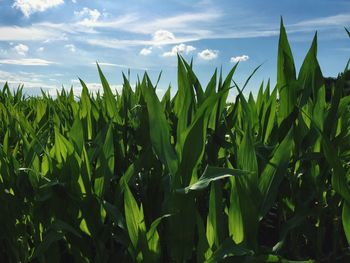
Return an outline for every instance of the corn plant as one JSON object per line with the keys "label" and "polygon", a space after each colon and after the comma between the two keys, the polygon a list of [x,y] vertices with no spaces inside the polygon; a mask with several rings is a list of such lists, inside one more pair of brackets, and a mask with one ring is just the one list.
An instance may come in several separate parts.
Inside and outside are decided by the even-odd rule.
{"label": "corn plant", "polygon": [[[225,77],[216,70],[206,87],[201,85],[190,64],[178,55],[178,85],[175,95],[171,97],[170,86],[161,100],[156,95],[157,84],[153,84],[146,72],[133,89],[125,74],[122,93],[114,92],[97,64],[104,93],[91,94],[86,84],[81,80],[82,94],[76,99],[72,90],[61,90],[54,98],[42,92],[38,97],[24,96],[22,86],[13,92],[6,83],[0,93],[0,256],[2,262],[167,262],[345,262],[350,259],[350,98],[345,91],[347,66],[342,75],[327,89],[317,58],[317,33],[297,75],[285,28],[281,19],[277,64],[277,83],[275,87],[262,83],[256,96],[244,96],[244,91],[258,67],[242,86],[233,81],[237,63]],[[227,102],[229,90],[236,92],[235,102]]]}

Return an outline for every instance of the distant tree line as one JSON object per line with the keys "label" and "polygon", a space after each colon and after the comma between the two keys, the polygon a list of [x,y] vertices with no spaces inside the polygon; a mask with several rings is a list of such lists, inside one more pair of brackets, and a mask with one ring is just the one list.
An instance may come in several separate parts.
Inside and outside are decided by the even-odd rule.
{"label": "distant tree line", "polygon": [[344,76],[345,80],[345,85],[343,97],[344,96],[350,95],[350,70],[348,70],[343,73],[339,74],[338,77],[334,78],[335,77],[328,77],[324,78],[324,80],[326,88],[326,100],[329,101],[330,101],[333,93],[334,88],[338,87],[337,86],[337,82],[341,81],[341,80]]}

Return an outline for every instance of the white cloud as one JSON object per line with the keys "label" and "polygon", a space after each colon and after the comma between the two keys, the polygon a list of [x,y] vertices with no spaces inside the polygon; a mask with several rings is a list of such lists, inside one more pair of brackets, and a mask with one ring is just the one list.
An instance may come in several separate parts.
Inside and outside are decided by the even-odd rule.
{"label": "white cloud", "polygon": [[83,18],[83,20],[79,21],[78,24],[83,26],[90,27],[94,27],[99,18],[100,18],[101,14],[97,9],[93,9],[93,10],[86,7],[85,7],[80,11],[75,11],[74,13],[77,18]]}
{"label": "white cloud", "polygon": [[76,0],[72,0],[72,4],[73,2],[74,4],[78,2]]}
{"label": "white cloud", "polygon": [[20,44],[16,45],[13,49],[20,55],[25,56],[29,50],[28,46],[27,46],[23,44]]}
{"label": "white cloud", "polygon": [[166,42],[175,40],[175,37],[173,33],[169,31],[165,30],[157,30],[153,35],[153,41],[158,42]]}
{"label": "white cloud", "polygon": [[150,48],[142,48],[140,52],[139,53],[140,55],[147,56],[151,54],[152,52],[152,47],[148,47]]}
{"label": "white cloud", "polygon": [[39,52],[40,52],[44,51],[44,47],[40,47],[36,50]]}
{"label": "white cloud", "polygon": [[18,9],[27,17],[36,12],[42,12],[50,8],[52,8],[64,3],[64,1],[62,0],[15,0],[15,1],[12,7]]}
{"label": "white cloud", "polygon": [[212,60],[218,57],[218,55],[219,51],[216,50],[206,49],[198,53],[198,57],[204,60]]}
{"label": "white cloud", "polygon": [[329,16],[325,17],[321,17],[313,19],[305,20],[292,25],[293,26],[319,27],[326,26],[344,26],[350,24],[350,14],[339,14],[337,15]]}
{"label": "white cloud", "polygon": [[249,57],[248,55],[243,55],[241,56],[231,57],[230,60],[231,63],[234,63],[246,61],[250,58]]}
{"label": "white cloud", "polygon": [[179,53],[180,54],[188,54],[193,51],[197,49],[196,48],[190,45],[186,45],[182,43],[179,45],[177,45],[172,48],[171,51],[168,52],[164,52],[163,55],[164,57],[175,56]]}
{"label": "white cloud", "polygon": [[74,53],[76,50],[76,48],[74,44],[68,44],[64,46],[66,47],[64,48],[66,48],[72,52]]}
{"label": "white cloud", "polygon": [[32,58],[27,58],[25,59],[2,59],[0,60],[0,64],[21,65],[24,66],[47,66],[52,64],[56,64],[56,63],[42,59]]}

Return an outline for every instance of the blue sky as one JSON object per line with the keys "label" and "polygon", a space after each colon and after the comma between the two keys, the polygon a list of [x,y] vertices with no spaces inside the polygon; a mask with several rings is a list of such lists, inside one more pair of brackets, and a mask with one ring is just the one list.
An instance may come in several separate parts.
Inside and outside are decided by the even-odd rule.
{"label": "blue sky", "polygon": [[236,61],[241,61],[234,79],[242,84],[257,65],[264,64],[251,81],[247,91],[256,92],[261,82],[270,79],[273,84],[276,78],[276,59],[280,16],[282,14],[298,70],[309,47],[315,31],[318,31],[318,56],[324,76],[335,76],[343,70],[350,55],[350,42],[343,27],[350,27],[350,0],[285,0],[281,1],[269,0],[248,0],[244,1],[228,0],[221,1],[203,0],[185,1],[133,0],[123,1],[71,0],[0,0],[0,83],[7,81],[13,86],[23,83],[26,91],[30,94],[37,94],[41,87],[54,95],[56,88],[73,86],[78,95],[81,89],[77,81],[79,76],[87,83],[92,92],[100,88],[95,62],[98,61],[113,88],[120,89],[122,81],[121,72],[130,69],[132,82],[146,70],[155,82],[160,71],[163,71],[158,92],[160,97],[170,83],[176,90],[176,52],[181,53],[188,61],[193,57],[195,70],[201,82],[206,84],[215,69],[221,67],[226,74]]}

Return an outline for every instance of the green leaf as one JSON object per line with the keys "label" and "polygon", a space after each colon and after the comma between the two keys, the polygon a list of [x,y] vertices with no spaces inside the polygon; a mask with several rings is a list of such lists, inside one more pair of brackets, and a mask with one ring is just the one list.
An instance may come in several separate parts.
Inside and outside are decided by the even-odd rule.
{"label": "green leaf", "polygon": [[209,256],[211,256],[211,250],[206,236],[206,232],[203,221],[200,214],[197,211],[196,216],[196,220],[198,236],[197,251],[197,262],[200,263],[204,262],[208,257]]}
{"label": "green leaf", "polygon": [[321,70],[319,64],[317,60],[317,33],[315,33],[314,40],[313,38],[312,44],[306,56],[299,72],[298,80],[303,89],[311,89],[308,93],[313,95],[313,98],[316,98],[318,90],[319,89],[320,89],[323,84],[323,78]]}
{"label": "green leaf", "polygon": [[103,90],[104,91],[103,98],[105,102],[107,113],[108,117],[109,117],[112,119],[117,116],[118,116],[118,111],[117,102],[107,81],[100,67],[97,62],[97,66],[100,78],[102,84]]}
{"label": "green leaf", "polygon": [[126,224],[130,239],[133,246],[136,249],[138,245],[139,239],[140,239],[139,232],[145,231],[145,225],[142,204],[140,209],[136,201],[127,184],[125,185],[124,198],[124,205]]}
{"label": "green leaf", "polygon": [[78,153],[80,155],[82,152],[84,144],[83,128],[81,120],[76,116],[76,117],[74,120],[73,124],[69,133],[69,137],[74,143]]}
{"label": "green leaf", "polygon": [[150,137],[152,144],[154,150],[158,157],[167,168],[169,172],[173,175],[175,175],[178,166],[178,162],[177,157],[173,148],[170,142],[170,135],[169,126],[166,119],[165,115],[162,109],[162,106],[156,94],[154,89],[151,87],[145,87],[144,92],[145,101],[146,101],[149,120]]}
{"label": "green leaf", "polygon": [[90,140],[92,139],[92,127],[91,110],[92,108],[90,99],[88,89],[85,83],[80,79],[79,79],[82,86],[82,91],[80,103],[81,103],[80,112],[80,118],[83,119],[84,119],[87,132],[87,139]]}
{"label": "green leaf", "polygon": [[207,229],[206,233],[208,242],[211,248],[218,248],[223,240],[225,231],[224,226],[225,226],[223,216],[222,197],[222,193],[221,184],[218,182],[211,184],[209,199],[209,208],[207,220]]}
{"label": "green leaf", "polygon": [[253,140],[251,132],[251,128],[252,127],[248,126],[241,143],[239,146],[237,156],[237,160],[238,168],[242,170],[249,171],[251,172],[248,176],[250,183],[252,187],[257,186],[258,180],[258,166],[255,149],[253,144]]}
{"label": "green leaf", "polygon": [[350,245],[350,206],[348,202],[346,201],[343,202],[342,217],[342,222],[345,234],[349,245]]}
{"label": "green leaf", "polygon": [[172,184],[173,187],[177,188],[188,185],[192,182],[197,181],[197,175],[196,170],[198,165],[201,161],[203,157],[205,149],[205,144],[207,137],[207,130],[210,111],[221,97],[227,92],[227,90],[223,90],[218,93],[206,99],[198,109],[194,116],[193,120],[191,124],[181,135],[177,142],[176,146],[176,150],[180,161],[180,165],[178,171],[178,178],[175,178],[177,182]]}
{"label": "green leaf", "polygon": [[204,96],[206,97],[204,98],[207,98],[212,95],[215,94],[215,91],[217,79],[217,69],[215,69],[214,73],[209,82],[206,88]]}
{"label": "green leaf", "polygon": [[102,151],[100,155],[100,160],[101,164],[99,168],[97,169],[96,174],[94,185],[95,194],[101,198],[108,190],[110,186],[110,181],[114,174],[114,167],[115,163],[114,152],[113,133],[113,129],[112,124],[109,124],[104,134],[105,139],[102,147]]}
{"label": "green leaf", "polygon": [[78,179],[78,181],[81,186],[82,193],[92,194],[91,193],[91,170],[89,158],[85,148],[85,146],[83,146],[82,154],[81,159],[82,162],[81,167],[81,173]]}
{"label": "green leaf", "polygon": [[80,223],[80,230],[87,234],[89,236],[91,236],[91,233],[88,226],[87,225],[86,220],[83,218]]}
{"label": "green leaf", "polygon": [[234,243],[231,239],[226,239],[221,245],[213,254],[210,259],[207,260],[206,263],[210,263],[221,262],[229,257],[236,256],[241,256],[252,255],[255,253],[254,252]]}
{"label": "green leaf", "polygon": [[350,188],[348,184],[347,177],[347,173],[343,166],[338,154],[338,152],[336,148],[329,139],[325,136],[323,136],[322,140],[323,152],[329,165],[330,165],[333,170],[332,177],[331,179],[332,185],[335,191],[339,194],[349,203],[350,203]]}
{"label": "green leaf", "polygon": [[185,131],[188,126],[190,122],[191,110],[192,112],[191,106],[194,102],[194,98],[195,96],[192,88],[190,84],[188,73],[185,66],[182,58],[178,54],[178,89],[176,97],[174,99],[174,112],[178,120],[177,131],[177,138],[179,138],[181,134]]}
{"label": "green leaf", "polygon": [[203,90],[201,85],[198,79],[194,73],[192,69],[192,63],[190,66],[184,59],[183,62],[186,68],[188,75],[189,80],[190,82],[190,86],[193,87],[196,93],[196,97],[197,99],[198,105],[202,105],[201,104],[204,100],[205,99]]}
{"label": "green leaf", "polygon": [[199,191],[204,189],[209,186],[210,183],[219,180],[233,176],[246,176],[252,173],[250,172],[237,169],[232,169],[217,167],[213,167],[207,166],[202,175],[197,182],[185,188],[175,190],[179,193],[186,194],[192,191]]}
{"label": "green leaf", "polygon": [[279,92],[279,102],[281,106],[278,113],[278,121],[279,125],[292,111],[296,103],[296,87],[295,82],[296,78],[296,74],[293,56],[290,48],[286,32],[284,27],[282,18],[281,17],[280,34],[278,48],[277,73],[277,85]]}
{"label": "green leaf", "polygon": [[[228,212],[229,220],[228,224],[230,233],[233,239],[237,243],[244,242],[245,246],[255,250],[257,249],[258,223],[258,207],[260,200],[260,193],[257,185],[258,181],[252,181],[252,178],[256,178],[253,171],[249,176],[242,176],[231,178],[230,177],[231,187],[230,206]],[[233,166],[229,163],[230,166]]]}
{"label": "green leaf", "polygon": [[164,95],[162,98],[161,102],[162,106],[164,112],[166,112],[167,109],[170,108],[171,96],[171,87],[169,86]]}
{"label": "green leaf", "polygon": [[350,37],[350,32],[346,27],[345,29],[346,31],[349,37]]}
{"label": "green leaf", "polygon": [[269,162],[264,169],[259,179],[259,189],[261,193],[262,197],[260,204],[260,216],[263,217],[268,211],[271,207],[279,190],[279,186],[284,176],[289,163],[289,159],[291,155],[294,146],[293,139],[293,130],[291,130],[281,143],[276,147]]}
{"label": "green leaf", "polygon": [[163,219],[172,216],[169,214],[167,214],[160,217],[153,221],[147,233],[148,249],[149,247],[150,252],[160,256],[160,244],[159,235],[157,231],[157,228]]}
{"label": "green leaf", "polygon": [[241,243],[244,239],[244,224],[243,220],[242,209],[240,205],[240,197],[238,192],[236,178],[230,178],[231,185],[230,202],[229,208],[228,211],[228,227],[230,235],[236,244],[237,244]]}
{"label": "green leaf", "polygon": [[276,103],[277,89],[274,89],[269,99],[269,101],[267,105],[267,108],[265,112],[264,121],[264,131],[264,142],[266,143],[268,140],[275,125],[276,119]]}
{"label": "green leaf", "polygon": [[82,238],[80,234],[75,230],[75,228],[68,224],[68,223],[58,219],[54,219],[56,220],[51,224],[50,228],[51,228],[57,231],[63,231],[67,233],[71,233],[77,237],[80,238]]}
{"label": "green leaf", "polygon": [[62,163],[62,161],[66,161],[68,155],[72,154],[74,151],[74,149],[72,145],[64,136],[60,134],[57,128],[54,129],[55,135],[55,156],[58,163]]}
{"label": "green leaf", "polygon": [[60,233],[53,231],[49,231],[44,237],[42,242],[36,247],[32,256],[31,259],[34,259],[41,256],[45,254],[45,252],[49,249],[51,245],[57,242],[62,239],[63,239],[64,235],[64,233]]}

